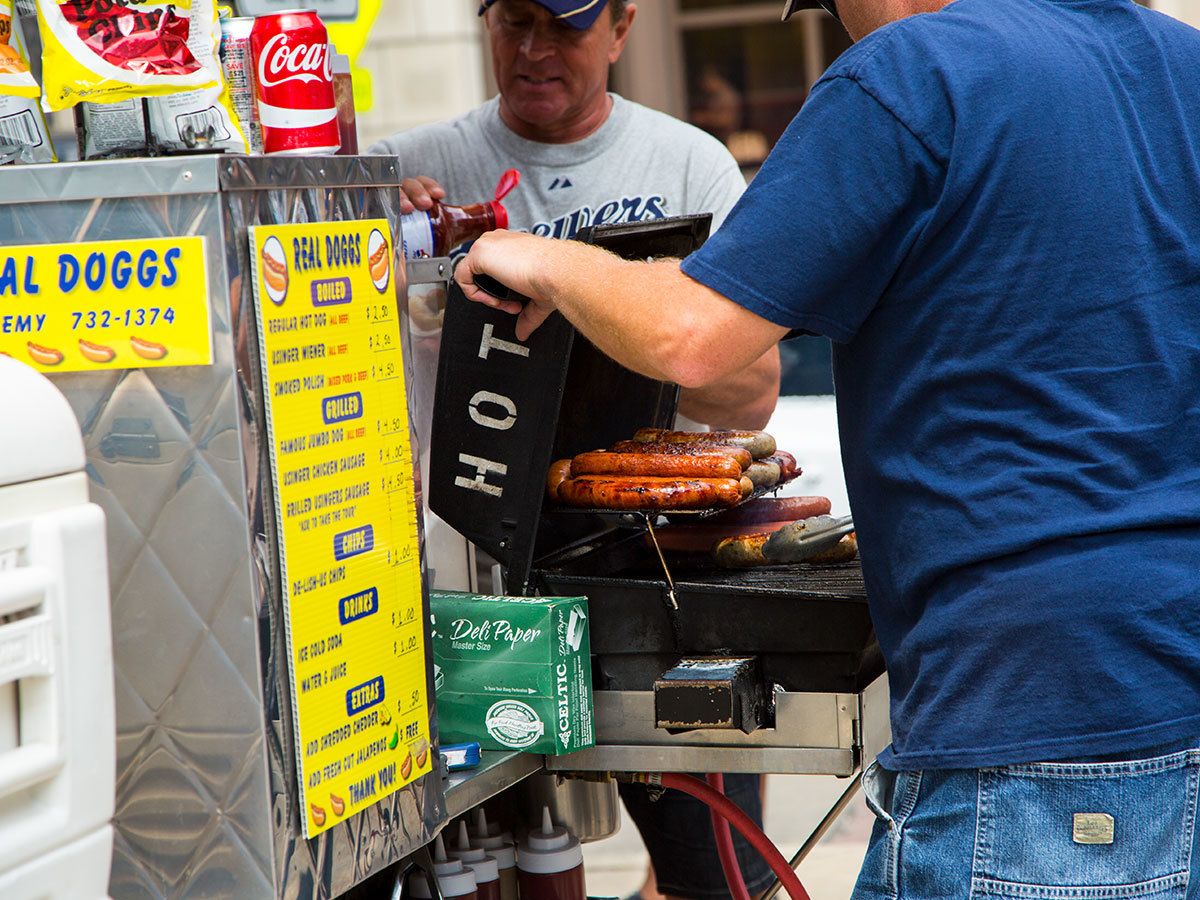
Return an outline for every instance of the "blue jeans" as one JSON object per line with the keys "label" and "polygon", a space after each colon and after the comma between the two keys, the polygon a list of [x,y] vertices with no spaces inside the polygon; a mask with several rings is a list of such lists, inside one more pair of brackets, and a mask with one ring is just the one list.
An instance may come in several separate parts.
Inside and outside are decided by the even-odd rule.
{"label": "blue jeans", "polygon": [[852,900],[897,900],[1001,898],[1016,900],[1109,900],[1113,898],[1176,900],[1200,897],[1200,878],[1190,878],[1194,866],[1200,866],[1200,853],[1194,853],[1200,762],[1200,750],[1186,750],[1129,761],[1024,764],[992,769],[891,772],[874,763],[863,775],[865,799],[877,817],[870,844]]}

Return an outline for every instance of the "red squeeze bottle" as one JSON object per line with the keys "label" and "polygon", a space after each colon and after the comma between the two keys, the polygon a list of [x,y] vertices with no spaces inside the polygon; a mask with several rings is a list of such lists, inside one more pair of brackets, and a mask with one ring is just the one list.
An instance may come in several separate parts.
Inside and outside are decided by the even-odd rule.
{"label": "red squeeze bottle", "polygon": [[460,820],[458,846],[448,851],[451,857],[462,861],[465,866],[474,873],[476,881],[478,900],[502,900],[502,893],[498,861],[482,848],[471,845],[466,820]]}
{"label": "red squeeze bottle", "polygon": [[540,831],[531,831],[519,847],[517,863],[521,900],[587,900],[584,875],[582,847],[579,840],[565,828],[554,825],[548,807],[543,807],[543,823]]}
{"label": "red squeeze bottle", "polygon": [[[435,841],[434,866],[438,886],[444,900],[478,900],[475,876],[459,859],[451,860],[447,858],[442,837],[438,836]],[[430,900],[432,893],[425,875],[415,871],[409,878],[407,896],[419,900]]]}
{"label": "red squeeze bottle", "polygon": [[478,238],[487,232],[508,227],[508,213],[500,201],[520,183],[520,172],[511,168],[503,174],[498,182],[493,200],[466,206],[454,206],[436,201],[429,211],[416,210],[400,219],[405,259],[411,259],[446,256],[454,248]]}

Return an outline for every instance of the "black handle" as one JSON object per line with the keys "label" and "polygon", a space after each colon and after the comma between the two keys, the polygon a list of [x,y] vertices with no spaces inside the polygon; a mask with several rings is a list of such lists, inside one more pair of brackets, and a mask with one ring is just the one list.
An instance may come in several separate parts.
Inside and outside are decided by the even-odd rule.
{"label": "black handle", "polygon": [[494,278],[485,274],[475,274],[474,279],[475,285],[487,293],[502,301],[515,301],[524,305],[529,302],[529,298],[514,291]]}

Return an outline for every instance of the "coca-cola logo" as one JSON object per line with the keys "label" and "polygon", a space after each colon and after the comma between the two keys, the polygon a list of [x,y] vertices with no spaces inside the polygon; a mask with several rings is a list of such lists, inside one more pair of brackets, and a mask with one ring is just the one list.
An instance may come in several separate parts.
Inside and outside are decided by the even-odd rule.
{"label": "coca-cola logo", "polygon": [[331,67],[327,43],[300,43],[289,45],[289,34],[279,33],[272,37],[264,47],[259,59],[257,73],[260,86],[273,87],[292,81],[309,82],[316,81],[330,82],[332,78]]}

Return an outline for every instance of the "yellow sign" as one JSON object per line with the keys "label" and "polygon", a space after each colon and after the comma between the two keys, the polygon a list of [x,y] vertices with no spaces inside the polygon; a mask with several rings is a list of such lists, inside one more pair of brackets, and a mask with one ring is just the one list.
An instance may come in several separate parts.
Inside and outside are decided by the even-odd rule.
{"label": "yellow sign", "polygon": [[204,237],[185,237],[64,244],[0,246],[0,352],[48,373],[176,366],[208,365],[213,361]]}
{"label": "yellow sign", "polygon": [[394,246],[386,219],[251,228],[251,248],[288,635],[296,742],[306,837],[316,835],[431,771],[424,639],[414,479],[394,278]]}
{"label": "yellow sign", "polygon": [[350,22],[326,22],[330,43],[337,47],[338,52],[347,56],[351,62],[356,114],[360,115],[373,109],[372,72],[356,64],[367,42],[382,5],[382,0],[359,0],[357,16]]}

